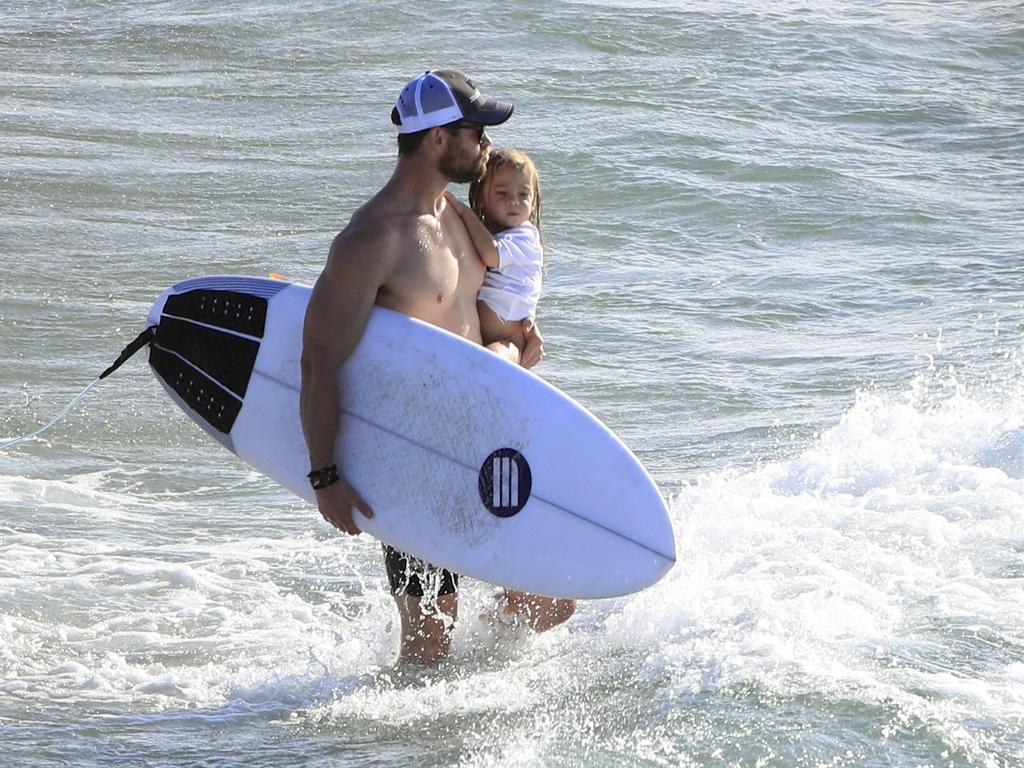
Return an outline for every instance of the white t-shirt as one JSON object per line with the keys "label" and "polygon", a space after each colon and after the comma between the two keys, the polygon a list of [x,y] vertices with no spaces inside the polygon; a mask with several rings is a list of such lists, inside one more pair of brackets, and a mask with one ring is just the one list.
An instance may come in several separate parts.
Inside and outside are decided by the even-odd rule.
{"label": "white t-shirt", "polygon": [[521,320],[535,314],[542,287],[543,252],[539,231],[531,222],[525,222],[519,226],[501,231],[495,237],[499,258],[499,268],[487,270],[478,298],[486,303],[503,322]]}

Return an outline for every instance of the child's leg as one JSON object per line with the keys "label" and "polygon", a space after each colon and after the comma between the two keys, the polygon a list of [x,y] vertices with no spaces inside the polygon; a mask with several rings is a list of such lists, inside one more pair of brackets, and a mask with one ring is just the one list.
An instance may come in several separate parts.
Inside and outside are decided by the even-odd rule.
{"label": "child's leg", "polygon": [[506,589],[504,595],[504,605],[500,608],[505,614],[514,616],[523,621],[532,629],[537,632],[543,632],[553,628],[563,623],[573,616],[576,608],[576,600],[547,597]]}
{"label": "child's leg", "polygon": [[518,364],[525,342],[521,320],[504,322],[496,314],[484,301],[477,301],[483,345],[495,352]]}

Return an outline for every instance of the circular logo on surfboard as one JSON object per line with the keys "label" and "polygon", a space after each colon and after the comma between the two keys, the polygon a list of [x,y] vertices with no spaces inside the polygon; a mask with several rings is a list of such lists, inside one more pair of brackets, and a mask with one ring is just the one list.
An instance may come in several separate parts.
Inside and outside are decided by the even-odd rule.
{"label": "circular logo on surfboard", "polygon": [[483,463],[479,472],[478,485],[481,502],[493,514],[500,517],[511,517],[518,513],[526,504],[530,496],[532,485],[532,477],[529,465],[522,454],[511,448],[501,448],[491,453]]}

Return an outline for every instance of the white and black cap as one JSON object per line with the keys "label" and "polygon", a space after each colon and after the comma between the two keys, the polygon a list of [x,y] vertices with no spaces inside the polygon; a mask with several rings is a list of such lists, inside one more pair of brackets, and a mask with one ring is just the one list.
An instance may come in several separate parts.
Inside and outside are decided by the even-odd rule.
{"label": "white and black cap", "polygon": [[460,120],[490,126],[504,123],[512,114],[514,106],[511,102],[499,101],[486,98],[466,75],[456,70],[430,70],[410,81],[403,89],[391,114],[391,119],[401,134],[414,133]]}

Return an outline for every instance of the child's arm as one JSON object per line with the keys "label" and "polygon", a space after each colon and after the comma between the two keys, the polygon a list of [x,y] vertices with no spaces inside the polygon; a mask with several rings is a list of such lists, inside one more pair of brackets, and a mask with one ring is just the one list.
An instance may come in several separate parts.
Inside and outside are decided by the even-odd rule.
{"label": "child's arm", "polygon": [[496,269],[500,264],[500,259],[494,237],[472,209],[454,197],[450,192],[445,192],[446,199],[460,216],[475,247],[481,260],[488,267]]}

